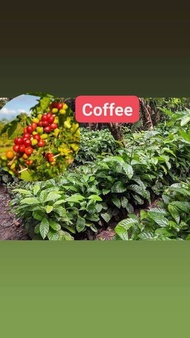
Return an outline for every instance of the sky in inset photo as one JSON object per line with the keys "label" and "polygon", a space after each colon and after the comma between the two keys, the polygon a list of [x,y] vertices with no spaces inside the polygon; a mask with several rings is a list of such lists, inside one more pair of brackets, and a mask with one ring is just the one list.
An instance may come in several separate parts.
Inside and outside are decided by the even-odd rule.
{"label": "sky in inset photo", "polygon": [[18,115],[25,112],[25,113],[30,114],[30,109],[37,104],[40,97],[31,95],[27,95],[23,94],[19,96],[18,96],[7,103],[4,107],[0,109],[0,120],[5,119],[11,120],[15,118]]}

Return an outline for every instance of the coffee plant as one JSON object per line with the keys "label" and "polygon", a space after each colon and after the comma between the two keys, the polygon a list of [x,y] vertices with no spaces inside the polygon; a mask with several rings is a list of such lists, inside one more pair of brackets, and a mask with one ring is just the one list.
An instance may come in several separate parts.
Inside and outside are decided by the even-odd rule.
{"label": "coffee plant", "polygon": [[182,182],[176,183],[165,189],[161,199],[158,203],[157,207],[151,208],[147,210],[141,210],[139,216],[131,215],[119,222],[115,228],[116,235],[116,239],[125,240],[141,240],[143,239],[150,240],[154,239],[159,240],[190,240],[190,183],[188,179],[188,182]]}
{"label": "coffee plant", "polygon": [[95,160],[101,155],[105,156],[110,154],[114,154],[118,146],[116,142],[108,129],[93,131],[84,128],[80,128],[80,148],[77,154],[73,163],[74,166],[84,164]]}

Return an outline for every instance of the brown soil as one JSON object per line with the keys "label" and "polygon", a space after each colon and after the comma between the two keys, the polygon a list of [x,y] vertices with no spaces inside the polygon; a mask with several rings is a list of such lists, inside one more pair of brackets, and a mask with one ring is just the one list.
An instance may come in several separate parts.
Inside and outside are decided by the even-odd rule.
{"label": "brown soil", "polygon": [[7,191],[6,187],[1,185],[0,188],[0,240],[28,240],[28,237],[24,234],[22,226],[18,219],[16,219],[16,216],[12,213],[9,205],[10,199],[10,197]]}

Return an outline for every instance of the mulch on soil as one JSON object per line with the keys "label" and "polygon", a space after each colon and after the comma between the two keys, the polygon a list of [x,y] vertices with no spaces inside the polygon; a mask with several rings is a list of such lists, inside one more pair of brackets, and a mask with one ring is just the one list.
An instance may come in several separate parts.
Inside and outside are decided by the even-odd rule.
{"label": "mulch on soil", "polygon": [[23,233],[23,229],[21,224],[20,224],[19,220],[17,220],[15,216],[11,211],[11,209],[9,205],[10,200],[11,200],[9,195],[5,186],[0,186],[0,240],[28,240],[28,237]]}

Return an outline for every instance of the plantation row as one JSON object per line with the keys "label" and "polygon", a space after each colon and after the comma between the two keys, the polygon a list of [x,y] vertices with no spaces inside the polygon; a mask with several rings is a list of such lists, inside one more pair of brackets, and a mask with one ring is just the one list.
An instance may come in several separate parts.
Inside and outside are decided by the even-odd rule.
{"label": "plantation row", "polygon": [[[81,140],[80,149],[71,167],[63,174],[47,181],[30,183],[22,181],[7,183],[12,199],[11,205],[16,214],[22,221],[25,228],[32,239],[59,240],[97,239],[96,235],[104,229],[114,229],[115,234],[112,240],[144,240],[148,239],[163,240],[183,240],[190,239],[190,184],[189,175],[190,153],[190,134],[189,129],[190,113],[188,109],[173,113],[171,109],[164,109],[165,120],[157,124],[153,130],[130,129],[123,126],[122,130],[124,137],[125,147],[115,140],[108,129],[97,131],[81,128]],[[6,175],[3,171],[4,178],[6,180]]]}

